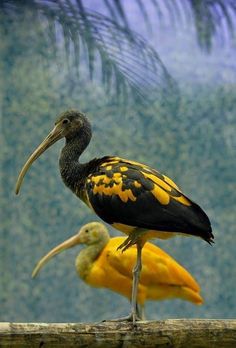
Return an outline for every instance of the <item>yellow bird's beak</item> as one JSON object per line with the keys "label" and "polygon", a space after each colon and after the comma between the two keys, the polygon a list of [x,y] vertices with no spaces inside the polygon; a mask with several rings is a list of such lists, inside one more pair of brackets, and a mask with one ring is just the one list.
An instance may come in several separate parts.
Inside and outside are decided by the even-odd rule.
{"label": "yellow bird's beak", "polygon": [[58,123],[48,135],[30,156],[24,165],[18,177],[16,185],[15,192],[17,194],[19,193],[22,182],[26,173],[34,161],[44,152],[57,141],[62,138],[64,137],[63,132],[63,130],[60,123]]}
{"label": "yellow bird's beak", "polygon": [[80,238],[80,237],[77,233],[76,235],[68,239],[62,243],[55,247],[50,251],[42,258],[39,261],[35,267],[32,273],[32,278],[36,277],[39,272],[44,265],[52,258],[56,255],[62,252],[67,249],[71,248],[76,245],[81,243]]}

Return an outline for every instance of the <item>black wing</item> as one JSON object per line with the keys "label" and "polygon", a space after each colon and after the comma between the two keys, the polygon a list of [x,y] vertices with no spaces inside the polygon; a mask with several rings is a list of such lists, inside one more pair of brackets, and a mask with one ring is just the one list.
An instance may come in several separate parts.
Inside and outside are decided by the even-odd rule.
{"label": "black wing", "polygon": [[116,157],[105,158],[99,165],[93,173],[88,176],[86,183],[86,190],[89,203],[100,218],[110,224],[121,224],[151,230],[182,233],[199,236],[210,242],[213,237],[210,222],[207,216],[201,208],[195,203],[186,197],[172,180],[147,166],[133,161],[130,161]]}

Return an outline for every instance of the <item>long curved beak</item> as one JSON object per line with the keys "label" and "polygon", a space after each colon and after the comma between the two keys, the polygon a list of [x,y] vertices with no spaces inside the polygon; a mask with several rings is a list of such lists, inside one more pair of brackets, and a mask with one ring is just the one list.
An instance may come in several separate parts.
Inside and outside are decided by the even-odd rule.
{"label": "long curved beak", "polygon": [[61,125],[59,124],[58,123],[48,135],[30,156],[24,165],[18,177],[15,190],[15,193],[18,194],[23,181],[25,175],[28,170],[34,161],[44,152],[57,141],[62,138],[63,138]]}
{"label": "long curved beak", "polygon": [[62,252],[67,249],[71,248],[76,245],[81,243],[80,238],[80,237],[77,233],[76,235],[68,239],[62,243],[55,247],[50,251],[42,258],[39,261],[35,267],[32,273],[32,278],[36,277],[39,272],[44,265],[52,258],[58,254]]}

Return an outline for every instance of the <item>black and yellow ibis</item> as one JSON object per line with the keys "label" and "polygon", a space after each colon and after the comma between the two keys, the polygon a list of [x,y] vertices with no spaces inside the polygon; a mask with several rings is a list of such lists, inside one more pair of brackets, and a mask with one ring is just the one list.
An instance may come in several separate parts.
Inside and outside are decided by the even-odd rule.
{"label": "black and yellow ibis", "polygon": [[136,304],[139,276],[141,269],[141,254],[143,245],[148,239],[155,238],[165,239],[180,234],[200,237],[210,244],[214,241],[210,222],[205,212],[194,202],[185,195],[171,179],[146,165],[114,156],[108,156],[93,159],[87,163],[80,163],[79,159],[91,140],[92,132],[90,123],[84,114],[75,110],[68,110],[60,115],[56,121],[53,129],[27,160],[19,175],[16,186],[16,193],[18,193],[24,177],[29,167],[43,152],[60,139],[65,138],[65,145],[62,149],[59,161],[60,172],[63,182],[102,219],[115,228],[127,234],[128,238],[119,246],[124,250],[136,243],[137,247],[137,262],[133,270],[133,287],[131,305],[131,312],[129,318],[135,322],[137,317]]}
{"label": "black and yellow ibis", "polygon": [[[98,288],[107,288],[126,297],[131,301],[132,285],[132,270],[136,261],[136,247],[132,246],[123,253],[117,249],[125,240],[126,237],[117,237],[111,238],[107,229],[104,224],[97,222],[92,222],[85,225],[73,236],[57,246],[47,253],[37,264],[32,274],[34,278],[46,263],[54,256],[68,249],[83,243],[86,247],[81,250],[76,258],[75,264],[76,270],[80,278],[89,285]],[[139,310],[139,317],[144,320],[144,305],[147,300],[165,300],[178,298],[184,300],[189,301],[195,304],[202,304],[203,300],[200,294],[200,288],[198,284],[188,271],[160,248],[151,243],[146,242],[142,250],[142,268],[138,287],[137,302],[141,307]]]}

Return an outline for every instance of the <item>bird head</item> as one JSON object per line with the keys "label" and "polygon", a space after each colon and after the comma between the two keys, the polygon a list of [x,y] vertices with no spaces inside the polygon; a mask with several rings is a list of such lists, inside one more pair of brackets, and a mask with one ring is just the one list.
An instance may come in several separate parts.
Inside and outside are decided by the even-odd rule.
{"label": "bird head", "polygon": [[23,180],[26,173],[34,161],[43,153],[56,142],[64,137],[65,137],[67,142],[76,137],[81,138],[85,135],[88,135],[89,141],[91,137],[91,128],[90,124],[85,115],[78,111],[74,110],[69,110],[60,114],[56,121],[53,129],[35,150],[28,159],[22,168],[17,180],[15,192],[18,194]]}
{"label": "bird head", "polygon": [[97,222],[91,222],[87,224],[81,227],[81,228],[78,232],[78,237],[80,241],[81,244],[92,245],[92,244],[96,244],[105,239],[109,239],[109,234],[107,229],[104,224]]}
{"label": "bird head", "polygon": [[73,236],[62,243],[55,247],[50,251],[42,258],[40,260],[37,264],[32,273],[32,277],[35,277],[44,265],[53,257],[62,252],[79,244],[92,245],[98,244],[101,240],[105,244],[110,239],[109,234],[107,228],[102,223],[96,222],[92,222],[85,225]]}

